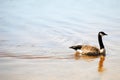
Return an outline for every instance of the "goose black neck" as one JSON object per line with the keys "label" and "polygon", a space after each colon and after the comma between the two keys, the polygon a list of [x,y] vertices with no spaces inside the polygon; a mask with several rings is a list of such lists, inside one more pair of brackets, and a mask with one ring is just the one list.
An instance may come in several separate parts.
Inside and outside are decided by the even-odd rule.
{"label": "goose black neck", "polygon": [[102,42],[102,37],[99,33],[98,36],[98,38],[100,49],[103,49],[104,47],[103,40]]}

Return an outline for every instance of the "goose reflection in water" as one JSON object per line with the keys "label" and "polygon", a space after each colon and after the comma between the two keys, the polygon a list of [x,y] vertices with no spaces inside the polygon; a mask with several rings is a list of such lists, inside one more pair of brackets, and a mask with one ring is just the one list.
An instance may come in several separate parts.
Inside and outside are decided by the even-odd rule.
{"label": "goose reflection in water", "polygon": [[82,59],[86,61],[91,61],[95,59],[99,58],[98,67],[98,72],[103,72],[105,70],[104,67],[105,55],[96,56],[92,56],[82,55],[82,56],[78,53],[80,52],[75,52],[74,57],[75,61],[76,60]]}
{"label": "goose reflection in water", "polygon": [[105,56],[102,56],[101,54],[98,66],[98,72],[103,72],[104,70],[103,63],[104,65]]}

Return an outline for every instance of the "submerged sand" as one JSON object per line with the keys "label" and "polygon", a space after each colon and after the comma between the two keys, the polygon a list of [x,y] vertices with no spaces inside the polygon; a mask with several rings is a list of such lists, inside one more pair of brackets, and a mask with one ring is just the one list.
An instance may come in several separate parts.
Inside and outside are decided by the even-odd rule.
{"label": "submerged sand", "polygon": [[4,56],[2,55],[0,59],[1,62],[0,67],[1,72],[0,73],[0,79],[3,80],[62,80],[74,80],[72,79],[79,80],[112,80],[116,80],[120,79],[120,77],[118,73],[120,73],[119,66],[119,64],[116,64],[118,63],[114,61],[117,59],[111,59],[108,57],[102,57],[104,56],[98,57],[94,57],[82,56],[84,57],[74,56],[73,54],[71,55],[67,55],[66,57],[62,56],[61,57],[57,56],[53,56],[49,57],[47,56],[31,55],[13,56]]}

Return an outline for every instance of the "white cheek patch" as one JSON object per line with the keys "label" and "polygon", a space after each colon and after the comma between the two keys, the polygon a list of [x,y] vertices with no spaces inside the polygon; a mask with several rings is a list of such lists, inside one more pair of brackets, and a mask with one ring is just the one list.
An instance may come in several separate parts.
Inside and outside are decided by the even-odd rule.
{"label": "white cheek patch", "polygon": [[101,36],[104,36],[102,35],[104,34],[100,33]]}

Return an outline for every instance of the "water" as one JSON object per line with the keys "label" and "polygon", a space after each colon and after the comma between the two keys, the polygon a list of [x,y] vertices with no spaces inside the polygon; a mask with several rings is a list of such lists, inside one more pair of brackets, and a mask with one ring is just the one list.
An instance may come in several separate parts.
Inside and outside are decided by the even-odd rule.
{"label": "water", "polygon": [[[0,68],[0,79],[3,80],[41,80],[39,79],[46,80],[74,80],[72,79],[79,80],[93,80],[120,80],[120,68],[119,70],[120,62],[120,53],[119,55],[120,49],[120,42],[119,44],[120,38],[120,10],[120,0],[85,0],[46,0],[18,0],[20,1],[12,0],[1,0],[0,3],[0,63],[1,61]],[[98,57],[93,58],[89,57],[78,57],[74,56],[74,51],[68,48],[72,45],[83,44],[88,44],[93,45],[99,47],[97,40],[97,35],[99,31],[104,31],[109,35],[103,38],[107,53],[105,59]]]}

